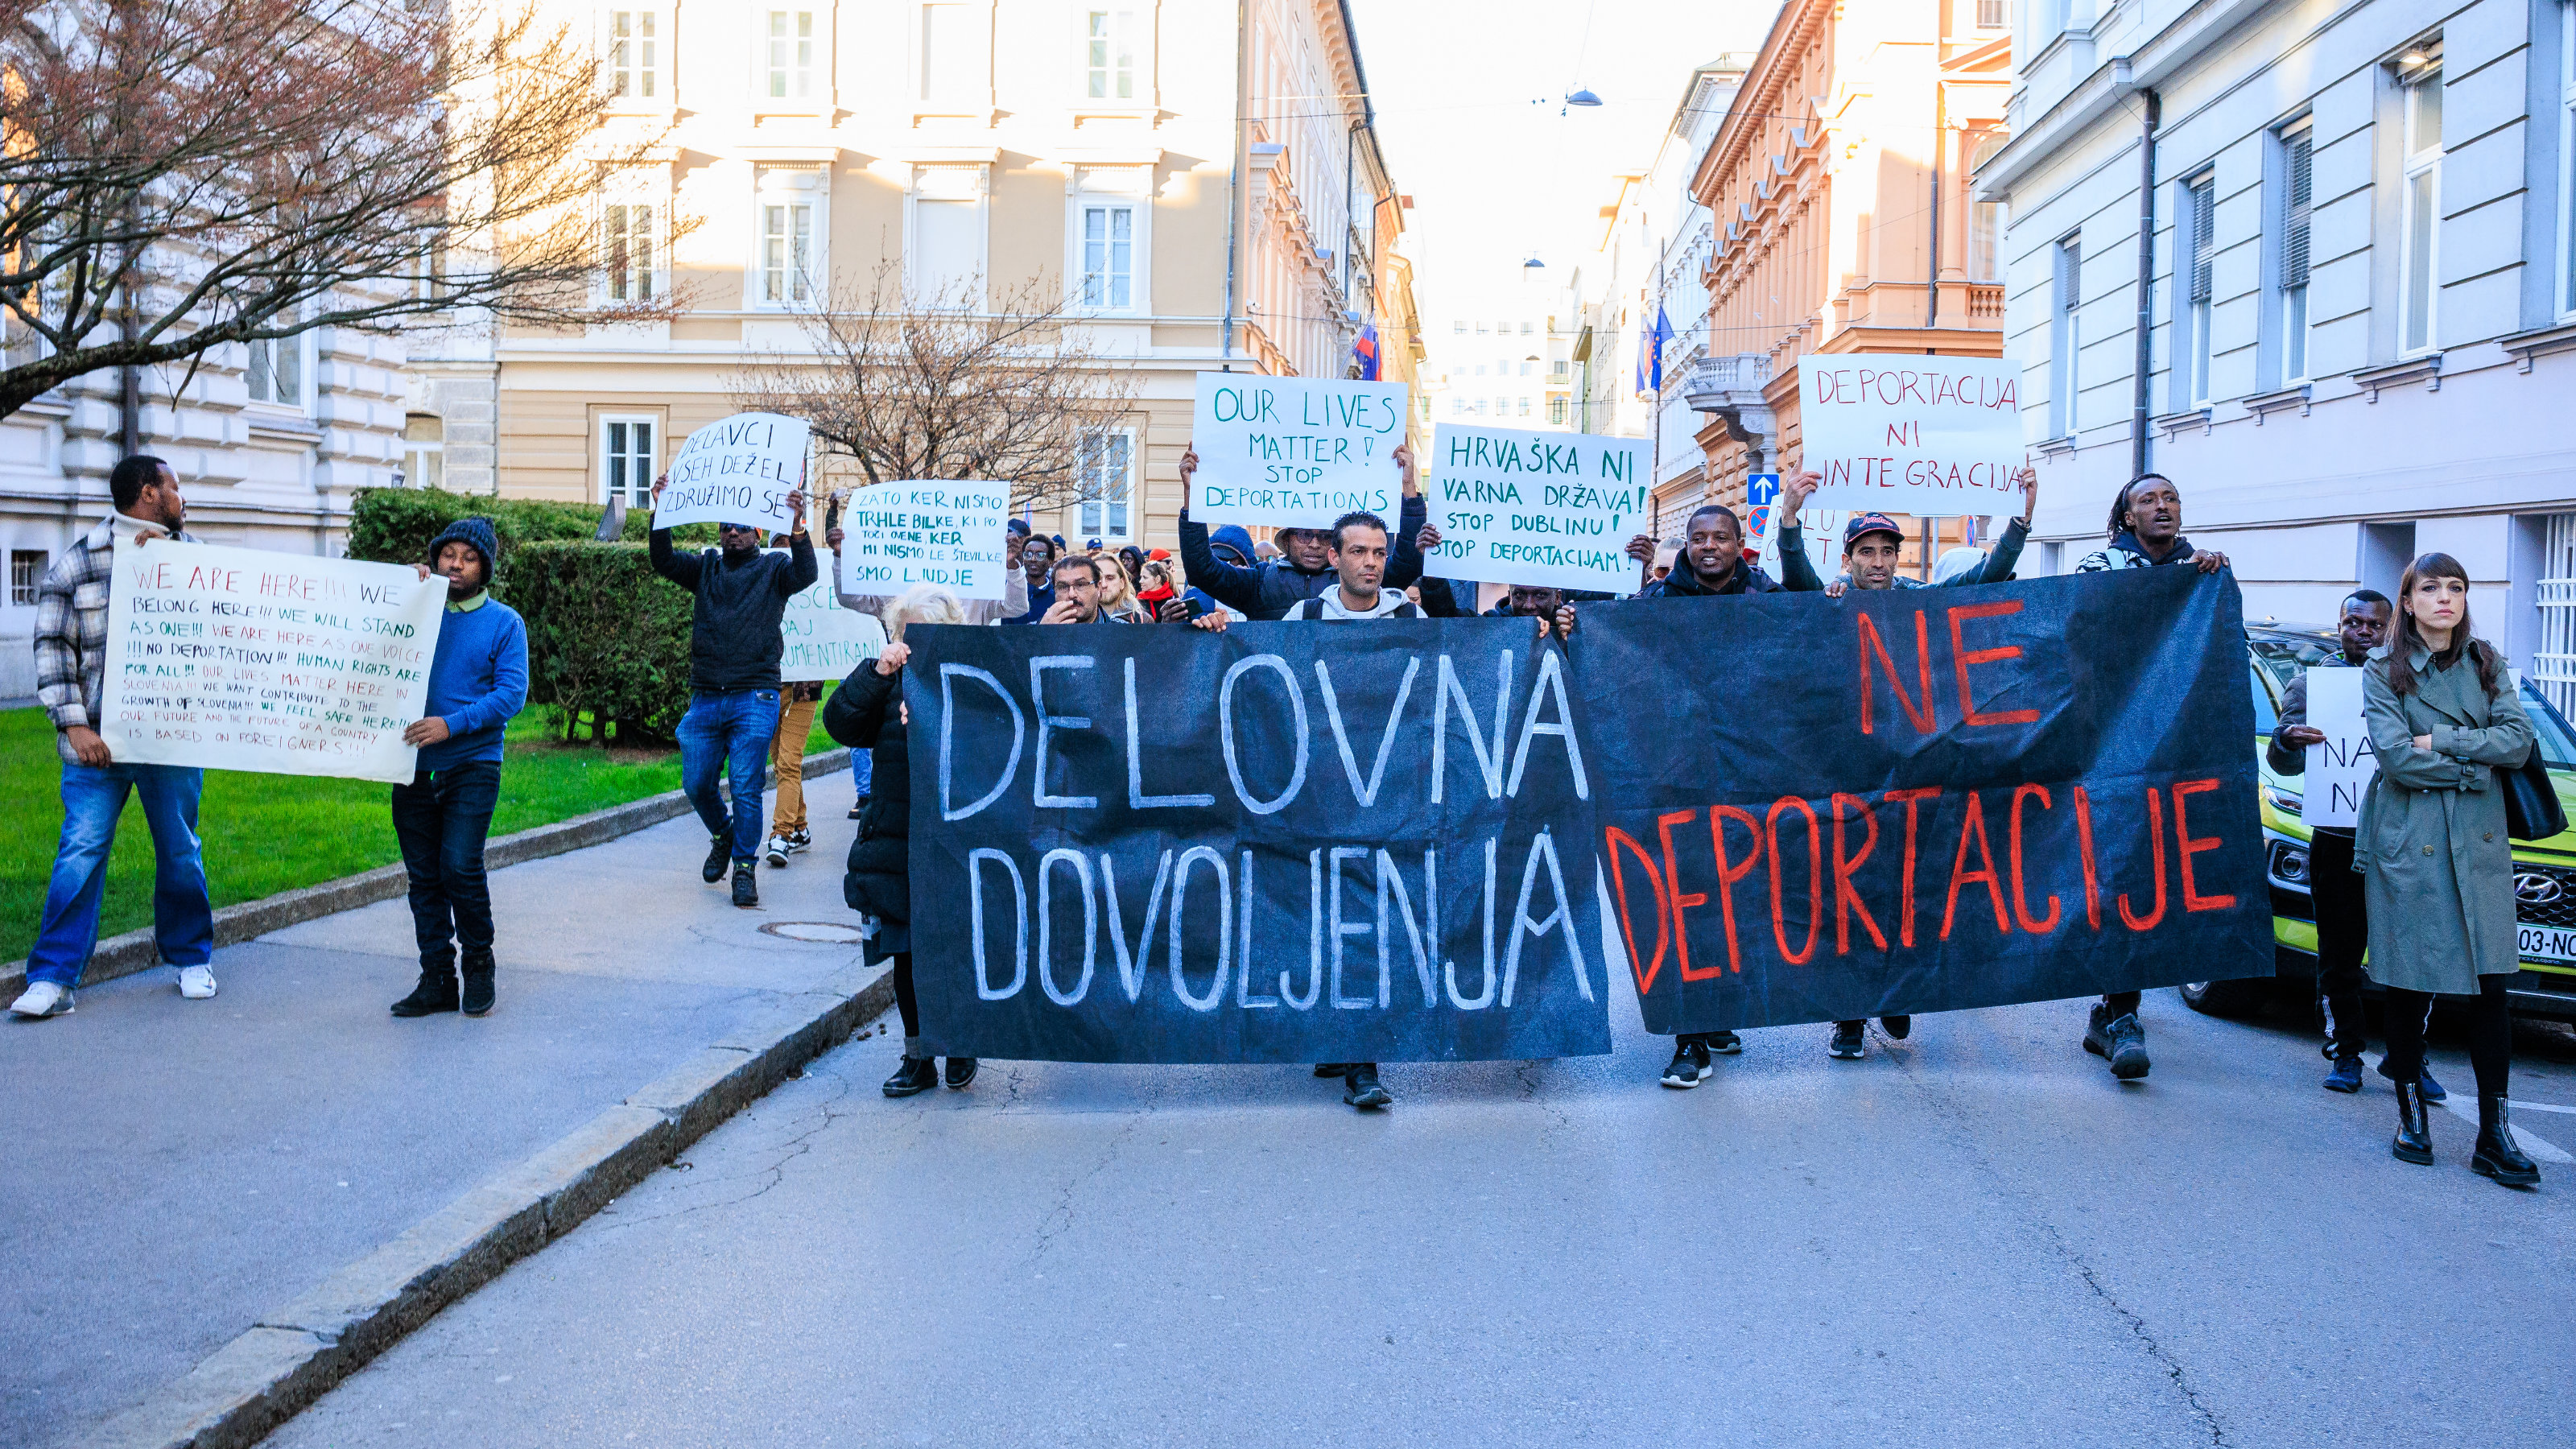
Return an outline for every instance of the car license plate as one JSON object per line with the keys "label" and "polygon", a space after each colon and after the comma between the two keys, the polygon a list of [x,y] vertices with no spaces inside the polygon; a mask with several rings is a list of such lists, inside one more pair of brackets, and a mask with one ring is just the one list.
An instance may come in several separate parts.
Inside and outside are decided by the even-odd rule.
{"label": "car license plate", "polygon": [[2576,962],[2576,929],[2548,927],[2523,923],[2518,926],[2518,949],[2521,957],[2556,962]]}

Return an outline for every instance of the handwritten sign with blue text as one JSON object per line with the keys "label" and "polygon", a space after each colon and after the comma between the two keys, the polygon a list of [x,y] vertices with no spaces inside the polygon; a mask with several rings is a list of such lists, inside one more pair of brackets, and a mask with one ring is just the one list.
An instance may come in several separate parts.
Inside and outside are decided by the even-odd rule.
{"label": "handwritten sign with blue text", "polygon": [[117,761],[410,783],[417,754],[401,733],[424,715],[428,674],[442,618],[446,581],[402,566],[161,540],[115,550],[99,733]]}
{"label": "handwritten sign with blue text", "polygon": [[787,531],[793,526],[794,512],[787,495],[803,487],[809,443],[809,426],[800,420],[769,413],[741,413],[701,428],[689,435],[672,463],[669,482],[655,505],[654,527],[667,528],[701,522],[755,524],[765,531]]}
{"label": "handwritten sign with blue text", "polygon": [[1191,441],[1200,461],[1192,481],[1191,518],[1200,523],[1324,529],[1345,513],[1369,510],[1393,522],[1400,509],[1401,475],[1392,453],[1405,442],[1409,389],[1400,384],[1199,372]]}
{"label": "handwritten sign with blue text", "polygon": [[1425,561],[1425,571],[1437,577],[1626,593],[1635,587],[1639,566],[1622,551],[1631,535],[1647,531],[1650,513],[1646,439],[1442,424],[1436,427],[1427,474],[1431,521],[1441,530],[1442,543]]}
{"label": "handwritten sign with blue text", "polygon": [[1817,507],[1937,515],[2016,515],[2022,506],[2013,478],[2025,461],[2018,400],[2020,364],[2000,358],[1853,354],[1809,355],[1798,359],[1803,462],[1824,476],[1811,500]]}
{"label": "handwritten sign with blue text", "polygon": [[917,584],[934,584],[951,590],[961,599],[997,600],[1003,597],[1005,582],[1005,535],[1010,502],[1005,484],[968,481],[909,481],[877,484],[854,489],[847,496],[842,517],[845,540],[839,556],[840,591],[860,595],[896,595]]}

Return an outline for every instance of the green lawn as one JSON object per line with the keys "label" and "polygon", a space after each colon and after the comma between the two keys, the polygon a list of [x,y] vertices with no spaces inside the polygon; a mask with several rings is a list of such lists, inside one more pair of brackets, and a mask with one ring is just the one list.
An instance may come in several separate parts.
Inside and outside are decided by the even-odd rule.
{"label": "green lawn", "polygon": [[[213,904],[219,907],[395,863],[400,858],[389,815],[389,785],[377,782],[208,770],[200,810],[200,829]],[[498,836],[679,788],[678,752],[605,751],[558,744],[560,725],[533,707],[513,721],[507,732],[501,794],[492,830]],[[38,708],[0,711],[0,914],[0,962],[23,958],[35,938],[60,829],[59,765],[50,724]],[[139,805],[130,802],[119,825],[102,912],[101,937],[150,924],[153,869],[149,831]],[[807,753],[834,747],[818,721]]]}

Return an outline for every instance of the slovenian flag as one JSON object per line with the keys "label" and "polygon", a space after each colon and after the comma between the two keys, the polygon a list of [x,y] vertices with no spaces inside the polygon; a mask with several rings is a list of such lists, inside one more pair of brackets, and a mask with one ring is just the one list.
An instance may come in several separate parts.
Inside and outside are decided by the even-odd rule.
{"label": "slovenian flag", "polygon": [[1353,353],[1360,366],[1360,380],[1374,382],[1380,379],[1380,362],[1377,330],[1373,323],[1363,327],[1353,344]]}

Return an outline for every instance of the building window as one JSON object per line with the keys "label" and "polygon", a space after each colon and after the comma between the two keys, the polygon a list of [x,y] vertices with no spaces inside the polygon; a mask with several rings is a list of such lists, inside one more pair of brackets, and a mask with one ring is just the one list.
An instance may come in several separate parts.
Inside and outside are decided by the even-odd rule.
{"label": "building window", "polygon": [[1976,28],[1987,30],[2009,29],[2010,21],[2008,0],[1976,0]]}
{"label": "building window", "polygon": [[1463,320],[1453,320],[1453,335],[1460,336],[1466,335],[1468,330],[1467,323]]}
{"label": "building window", "polygon": [[2077,395],[2080,293],[2080,235],[2062,239],[2053,250],[2050,302],[2050,430],[2053,437],[2072,437],[2078,425]]}
{"label": "building window", "polygon": [[810,99],[814,93],[813,76],[815,60],[815,12],[808,10],[770,10],[767,15],[764,95],[773,99]]}
{"label": "building window", "polygon": [[1078,448],[1077,475],[1081,491],[1079,531],[1086,536],[1113,542],[1133,538],[1131,507],[1136,437],[1132,429],[1099,429],[1086,434]]}
{"label": "building window", "polygon": [[2284,382],[2295,383],[2308,377],[2309,288],[2312,202],[2313,125],[2303,122],[2282,136],[2285,189],[2279,268],[2282,374]]}
{"label": "building window", "polygon": [[919,95],[922,102],[974,106],[989,98],[985,32],[977,25],[983,13],[980,6],[949,0],[921,4],[918,22],[918,55]]}
{"label": "building window", "polygon": [[646,302],[655,296],[654,206],[648,204],[618,203],[603,206],[602,262],[607,299],[616,302]]}
{"label": "building window", "polygon": [[10,599],[14,606],[31,606],[37,602],[37,595],[49,566],[49,555],[43,550],[13,550],[10,555]]}
{"label": "building window", "polygon": [[2403,352],[2429,351],[2436,345],[2435,315],[2438,301],[2438,255],[2443,92],[2440,45],[2436,41],[2418,48],[2423,63],[2401,74],[2402,130],[2400,338]]}
{"label": "building window", "polygon": [[655,99],[660,91],[658,72],[660,52],[656,12],[648,10],[614,10],[609,13],[609,66],[612,95],[621,100]]}
{"label": "building window", "polygon": [[[1969,221],[1967,276],[1969,281],[1989,284],[2002,281],[1999,246],[2005,227],[2005,207],[2003,203],[1971,200],[1968,211]],[[1966,174],[1972,178],[1976,170],[2004,146],[2009,137],[1999,132],[1985,132],[1980,134],[1968,152]]]}
{"label": "building window", "polygon": [[1570,377],[1570,364],[1567,359],[1559,358],[1552,361],[1550,374],[1551,378],[1558,381],[1567,381]]}
{"label": "building window", "polygon": [[1089,99],[1126,101],[1135,99],[1135,12],[1131,10],[1092,10],[1086,14],[1086,94]]}
{"label": "building window", "polygon": [[279,339],[260,339],[247,343],[248,355],[246,381],[249,400],[301,408],[308,401],[305,388],[304,337],[297,336]]}
{"label": "building window", "polygon": [[1482,336],[1488,334],[1488,324],[1480,320],[1476,325],[1476,335]]}
{"label": "building window", "polygon": [[907,274],[916,299],[924,305],[971,307],[980,305],[986,236],[982,173],[980,167],[919,167],[912,199],[912,244]]}
{"label": "building window", "polygon": [[1567,421],[1568,400],[1560,396],[1549,399],[1548,416],[1550,423],[1562,424]]}
{"label": "building window", "polygon": [[2209,404],[2212,349],[2211,329],[2214,307],[2214,176],[2206,175],[2186,184],[2186,294],[2182,320],[2186,336],[2182,337],[2183,407],[2201,407]]}
{"label": "building window", "polygon": [[443,419],[430,415],[412,415],[407,418],[404,434],[403,463],[403,484],[415,488],[437,488],[443,486]]}
{"label": "building window", "polygon": [[1132,204],[1087,204],[1082,207],[1082,275],[1080,297],[1082,306],[1111,311],[1128,311],[1134,306],[1134,252],[1136,209]]}
{"label": "building window", "polygon": [[1532,406],[1532,400],[1525,395],[1517,399],[1517,416],[1525,418],[1531,416]]}
{"label": "building window", "polygon": [[1467,406],[1465,398],[1461,396],[1452,396],[1451,401],[1451,416],[1466,416]]}
{"label": "building window", "polygon": [[1519,330],[1521,335],[1525,336],[1534,335],[1534,323],[1525,320],[1521,322]]}
{"label": "building window", "polygon": [[650,417],[611,417],[602,419],[601,448],[602,503],[623,499],[632,508],[650,507],[652,482],[658,471],[656,442],[660,419]]}
{"label": "building window", "polygon": [[[811,190],[770,189],[767,185],[758,200],[760,303],[769,306],[801,305],[810,301],[815,277],[817,200]],[[810,188],[817,179],[814,173],[794,173],[780,179],[791,186],[799,182]]]}
{"label": "building window", "polygon": [[2558,308],[2562,315],[2576,314],[2576,0],[2559,7],[2562,98],[2558,155],[2561,222]]}

